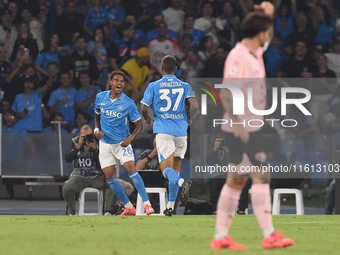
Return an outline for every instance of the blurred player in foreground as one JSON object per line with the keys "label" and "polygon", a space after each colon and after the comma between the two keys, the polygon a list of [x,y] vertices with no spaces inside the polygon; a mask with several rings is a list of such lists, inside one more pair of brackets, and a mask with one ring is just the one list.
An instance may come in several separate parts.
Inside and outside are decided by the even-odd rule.
{"label": "blurred player in foreground", "polygon": [[[194,93],[188,83],[183,82],[176,78],[174,74],[177,69],[176,64],[176,60],[173,56],[167,55],[162,59],[161,68],[164,77],[159,80],[149,84],[144,94],[142,101],[141,111],[145,121],[146,125],[151,126],[153,123],[153,131],[156,136],[156,143],[160,166],[164,176],[169,180],[169,199],[166,210],[163,212],[167,216],[172,216],[179,187],[182,187],[182,204],[188,200],[190,186],[192,182],[189,180],[185,180],[179,176],[181,169],[181,159],[183,159],[187,148],[187,133],[188,123],[191,124],[190,114],[186,115],[185,104],[187,98],[192,109],[198,109],[198,104],[194,96]],[[148,114],[148,107],[153,104],[154,120]]]}
{"label": "blurred player in foreground", "polygon": [[[102,169],[111,188],[124,205],[125,209],[121,215],[122,216],[136,215],[136,210],[127,197],[122,186],[115,177],[115,166],[119,161],[124,167],[129,176],[133,181],[134,185],[144,201],[145,210],[147,215],[154,213],[154,209],[152,208],[147,194],[145,188],[144,182],[136,170],[134,160],[134,156],[131,144],[132,140],[141,132],[142,126],[141,117],[133,100],[128,97],[122,92],[125,85],[126,78],[124,73],[120,70],[112,72],[110,79],[111,90],[102,92],[97,94],[95,104],[95,119],[94,124],[95,126],[94,133],[99,142],[99,158]],[[128,119],[132,121],[135,125],[135,130],[130,136],[129,131],[129,123]]]}
{"label": "blurred player in foreground", "polygon": [[[252,86],[253,94],[253,104],[255,109],[264,110],[266,105],[265,67],[263,61],[263,53],[269,43],[273,27],[272,17],[274,13],[274,6],[268,2],[262,2],[261,5],[254,5],[256,11],[247,15],[243,22],[242,27],[243,40],[237,44],[235,48],[231,51],[226,61],[224,69],[224,78],[231,78],[230,81],[234,78],[239,78],[236,82],[237,86],[247,95],[247,88]],[[240,171],[237,173],[230,173],[220,195],[217,207],[217,217],[215,234],[211,244],[211,249],[234,249],[243,250],[248,248],[246,246],[235,243],[228,234],[228,231],[236,211],[241,192],[247,180],[246,176],[242,176]],[[248,164],[260,167],[266,164],[266,155],[263,149],[262,135],[260,131],[260,126],[256,128],[238,124],[230,125],[224,124],[221,130],[225,132],[225,138],[230,150],[230,163],[239,169],[243,160],[248,161]],[[251,194],[251,199],[256,216],[263,233],[263,238],[262,245],[264,249],[276,248],[289,246],[293,244],[294,240],[285,238],[280,236],[280,231],[275,231],[272,222],[270,188],[270,175],[253,172],[249,174],[252,179]],[[248,123],[248,120],[261,117],[250,112],[246,102],[245,103],[245,115],[233,115],[233,101],[231,92],[227,89],[222,89],[220,93],[226,113],[223,118],[234,123]],[[251,83],[248,78],[253,78]],[[225,80],[224,84],[228,84]]]}

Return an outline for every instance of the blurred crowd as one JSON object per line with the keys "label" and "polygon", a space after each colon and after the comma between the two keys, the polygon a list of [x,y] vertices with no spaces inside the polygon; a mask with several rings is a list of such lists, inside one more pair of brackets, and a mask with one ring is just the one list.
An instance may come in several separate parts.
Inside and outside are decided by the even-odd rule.
{"label": "blurred crowd", "polygon": [[[178,58],[178,68],[176,75],[184,81],[202,77],[206,78],[223,77],[223,68],[226,57],[235,44],[242,39],[241,26],[243,18],[253,10],[253,5],[263,1],[252,0],[105,0],[0,0],[1,17],[0,34],[0,66],[1,110],[3,114],[3,125],[6,132],[57,132],[57,125],[50,124],[52,120],[64,121],[63,132],[79,133],[79,128],[85,124],[93,124],[95,96],[98,92],[109,89],[108,78],[111,71],[120,69],[127,73],[127,84],[124,90],[138,105],[147,85],[161,77],[160,62],[164,56],[169,54]],[[276,7],[273,38],[264,56],[266,67],[267,77],[277,78],[281,81],[280,86],[304,87],[312,92],[312,98],[308,106],[313,116],[304,117],[292,108],[288,113],[302,119],[295,131],[301,135],[340,131],[340,105],[338,80],[340,76],[340,0],[271,0]],[[192,129],[198,133],[206,131],[206,118],[200,115]],[[316,77],[320,81],[310,83],[290,82],[288,78],[309,78]]]}

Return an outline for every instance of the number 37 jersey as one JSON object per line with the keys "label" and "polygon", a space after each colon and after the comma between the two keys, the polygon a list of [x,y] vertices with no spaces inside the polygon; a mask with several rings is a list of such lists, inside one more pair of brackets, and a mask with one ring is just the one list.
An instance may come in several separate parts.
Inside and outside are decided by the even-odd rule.
{"label": "number 37 jersey", "polygon": [[165,75],[163,78],[155,82],[149,84],[144,93],[144,96],[141,102],[149,107],[152,103],[154,115],[153,133],[167,134],[177,136],[187,136],[187,130],[188,126],[187,117],[185,106],[185,99],[196,96],[188,83],[183,82],[177,79],[175,75]]}

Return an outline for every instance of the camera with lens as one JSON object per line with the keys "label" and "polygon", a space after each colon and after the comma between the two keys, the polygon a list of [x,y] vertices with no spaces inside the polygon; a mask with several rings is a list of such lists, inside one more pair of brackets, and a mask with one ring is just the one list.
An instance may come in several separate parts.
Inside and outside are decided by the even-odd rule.
{"label": "camera with lens", "polygon": [[93,143],[95,140],[95,136],[92,134],[88,134],[84,136],[86,142],[91,143]]}

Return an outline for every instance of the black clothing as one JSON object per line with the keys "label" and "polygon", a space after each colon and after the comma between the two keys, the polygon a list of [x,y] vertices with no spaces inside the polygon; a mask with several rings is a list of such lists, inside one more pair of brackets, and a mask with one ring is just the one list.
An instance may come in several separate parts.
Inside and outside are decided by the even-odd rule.
{"label": "black clothing", "polygon": [[261,162],[256,159],[256,154],[260,152],[265,152],[264,146],[263,143],[263,136],[261,131],[258,131],[254,132],[249,132],[249,140],[247,144],[242,143],[239,137],[235,137],[233,133],[224,133],[225,139],[225,141],[227,145],[230,150],[230,162],[236,165],[240,164],[242,161],[244,151],[245,152],[246,152],[249,159],[254,166],[260,166],[265,164],[267,162]]}
{"label": "black clothing", "polygon": [[217,63],[217,60],[215,55],[211,55],[207,60],[205,64],[205,67],[202,72],[202,78],[210,78],[223,77],[224,67],[224,61],[220,64]]}
{"label": "black clothing", "polygon": [[157,13],[158,12],[157,7],[158,6],[154,4],[150,4],[146,7],[144,7],[138,6],[134,11],[134,16],[135,14],[137,21],[143,13],[143,15],[148,15],[148,17],[145,21],[139,22],[137,28],[142,30],[145,34],[155,28],[154,21],[154,17]]}
{"label": "black clothing", "polygon": [[18,51],[20,45],[24,45],[26,46],[24,47],[29,49],[29,53],[32,58],[33,62],[35,62],[39,52],[38,46],[36,40],[32,38],[22,38],[18,37],[13,48],[12,55],[10,59],[12,63],[13,62],[14,62],[16,58]]}
{"label": "black clothing", "polygon": [[20,75],[16,75],[12,80],[10,84],[6,83],[3,89],[5,94],[4,93],[4,98],[9,101],[12,106],[14,101],[16,95],[20,94],[24,92],[24,78]]}
{"label": "black clothing", "polygon": [[296,60],[295,56],[293,56],[289,58],[282,64],[281,70],[284,74],[285,73],[287,78],[302,78],[301,73],[304,72],[309,72],[313,73],[315,69],[314,65],[313,67],[313,62],[310,58],[306,57],[302,60]]}
{"label": "black clothing", "polygon": [[0,88],[4,88],[6,84],[6,79],[12,71],[11,64],[8,62],[6,61],[2,64],[0,64]]}
{"label": "black clothing", "polygon": [[83,145],[79,151],[76,147],[78,144],[80,138],[81,137],[77,136],[72,139],[72,144],[69,150],[65,154],[65,160],[68,164],[73,161],[73,171],[70,176],[75,176],[75,175],[79,176],[88,177],[102,175],[103,172],[100,166],[99,159],[98,154],[99,156],[98,143],[97,145],[97,149],[94,150],[85,145]]}
{"label": "black clothing", "polygon": [[72,37],[75,32],[79,32],[81,35],[83,32],[83,26],[85,19],[85,18],[81,13],[77,13],[72,19],[67,13],[62,13],[58,18],[57,32],[59,40],[59,45],[63,46],[67,44],[71,44]]}
{"label": "black clothing", "polygon": [[308,50],[312,50],[314,46],[315,42],[315,38],[316,34],[314,33],[312,29],[307,29],[304,31],[295,31],[289,34],[288,35],[285,42],[285,46],[283,47],[292,46],[293,46],[293,49],[296,45],[297,41],[302,41],[306,42],[306,45]]}
{"label": "black clothing", "polygon": [[[149,161],[144,168],[144,169],[161,170],[160,165],[158,160],[158,156],[157,154],[150,160]],[[138,158],[137,162],[138,162],[146,158],[153,150],[149,149],[148,149],[143,152],[142,152]],[[140,170],[142,169],[137,169]]]}
{"label": "black clothing", "polygon": [[84,70],[89,70],[90,72],[92,82],[93,81],[97,80],[99,76],[99,72],[97,66],[97,61],[95,57],[91,55],[90,55],[86,50],[84,55],[83,56],[79,55],[77,51],[74,51],[73,53],[69,55],[64,58],[62,66],[64,72],[65,71],[74,70],[75,76],[74,75],[76,89],[80,88],[79,80],[77,79],[79,71]]}

